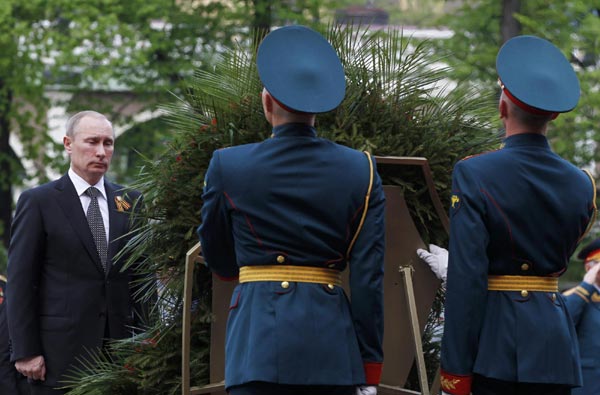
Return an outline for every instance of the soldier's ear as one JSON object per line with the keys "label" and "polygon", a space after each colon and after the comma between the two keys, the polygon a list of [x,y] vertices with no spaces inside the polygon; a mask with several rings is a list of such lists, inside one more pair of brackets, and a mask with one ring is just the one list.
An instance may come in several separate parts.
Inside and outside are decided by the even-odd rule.
{"label": "soldier's ear", "polygon": [[273,110],[273,97],[265,90],[263,93],[263,106],[266,112],[267,112],[271,113]]}
{"label": "soldier's ear", "polygon": [[508,105],[504,99],[505,98],[501,98],[499,102],[499,114],[501,119],[506,118],[507,118],[508,114]]}
{"label": "soldier's ear", "polygon": [[273,119],[273,104],[274,100],[273,98],[266,89],[263,89],[262,95],[262,101],[263,109],[265,117],[270,124],[272,124]]}

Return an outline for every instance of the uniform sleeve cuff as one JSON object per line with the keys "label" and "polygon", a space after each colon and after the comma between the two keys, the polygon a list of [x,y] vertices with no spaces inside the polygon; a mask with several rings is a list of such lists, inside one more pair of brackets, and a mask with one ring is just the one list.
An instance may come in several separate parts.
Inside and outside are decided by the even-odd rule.
{"label": "uniform sleeve cuff", "polygon": [[383,363],[371,362],[364,363],[364,368],[366,380],[366,385],[378,385],[380,382],[382,371]]}
{"label": "uniform sleeve cuff", "polygon": [[472,375],[454,375],[449,373],[442,370],[441,373],[441,386],[443,391],[449,394],[454,395],[468,395],[471,393]]}

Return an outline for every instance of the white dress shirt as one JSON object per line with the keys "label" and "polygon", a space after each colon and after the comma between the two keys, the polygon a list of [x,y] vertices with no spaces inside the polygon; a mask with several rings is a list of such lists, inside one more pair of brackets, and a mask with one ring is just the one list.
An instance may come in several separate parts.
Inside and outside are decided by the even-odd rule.
{"label": "white dress shirt", "polygon": [[68,175],[72,182],[77,192],[84,212],[87,216],[87,210],[92,199],[84,192],[91,186],[97,188],[100,192],[100,196],[97,196],[100,210],[103,220],[107,242],[109,242],[109,216],[107,196],[104,185],[104,178],[102,177],[96,185],[90,185],[71,168],[69,168]]}

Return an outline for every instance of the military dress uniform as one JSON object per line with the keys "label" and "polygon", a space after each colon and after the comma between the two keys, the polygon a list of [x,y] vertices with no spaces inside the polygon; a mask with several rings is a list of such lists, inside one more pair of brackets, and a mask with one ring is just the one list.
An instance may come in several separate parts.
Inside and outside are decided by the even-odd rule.
{"label": "military dress uniform", "polygon": [[[199,231],[204,257],[210,269],[221,278],[239,280],[231,299],[226,338],[225,385],[229,388],[249,383],[262,382],[296,386],[354,386],[362,384],[378,384],[382,366],[383,308],[382,290],[384,242],[384,193],[372,156],[318,137],[312,125],[289,123],[273,127],[273,137],[262,142],[215,150],[205,177],[201,225]],[[304,27],[290,26],[273,31],[262,43],[258,55],[259,74],[264,85],[274,98],[293,111],[316,113],[334,109],[342,99],[345,86],[343,74],[337,55],[326,66],[313,59],[326,59],[333,50],[320,35]],[[321,69],[317,79],[333,77],[335,87],[328,88],[320,81],[302,96],[303,83],[288,91],[273,80],[294,65],[306,63],[309,58],[307,69]],[[340,274],[348,265],[350,272],[351,303],[340,285]],[[341,83],[343,93],[324,105],[321,98],[339,90]],[[287,65],[278,62],[290,58]]]}
{"label": "military dress uniform", "polygon": [[[578,337],[583,379],[583,386],[572,390],[572,395],[595,395],[600,394],[600,337],[598,333],[600,329],[600,289],[595,285],[582,282],[576,287],[569,290],[564,294],[568,309],[574,321]],[[577,257],[586,263],[591,260],[600,261],[600,238],[582,250]]]}
{"label": "military dress uniform", "polygon": [[[565,270],[570,257],[593,220],[595,213],[595,184],[590,175],[561,158],[551,150],[546,137],[539,133],[512,134],[505,139],[501,149],[463,159],[456,164],[453,171],[450,216],[451,221],[447,288],[445,308],[445,327],[442,344],[441,381],[443,392],[455,395],[467,395],[471,392],[474,375],[506,382],[577,386],[582,384],[575,330],[564,299],[558,291],[558,278]],[[563,112],[575,107],[579,94],[579,87],[572,68],[556,48],[547,41],[531,36],[520,36],[507,42],[498,54],[497,67],[504,92],[522,108],[533,106],[530,111]],[[547,65],[550,81],[544,81],[546,92],[530,92],[539,65]],[[564,61],[557,65],[557,52]]]}

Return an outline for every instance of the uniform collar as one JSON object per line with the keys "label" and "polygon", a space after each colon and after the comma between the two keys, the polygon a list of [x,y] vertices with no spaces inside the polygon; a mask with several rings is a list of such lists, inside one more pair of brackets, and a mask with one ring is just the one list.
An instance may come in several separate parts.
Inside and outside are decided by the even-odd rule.
{"label": "uniform collar", "polygon": [[503,143],[503,148],[519,147],[526,146],[531,146],[545,148],[550,149],[546,136],[536,133],[525,133],[523,134],[518,134],[510,136],[505,139]]}
{"label": "uniform collar", "polygon": [[301,136],[316,137],[316,129],[310,125],[299,123],[288,123],[273,128],[272,133],[273,137],[292,136]]}

